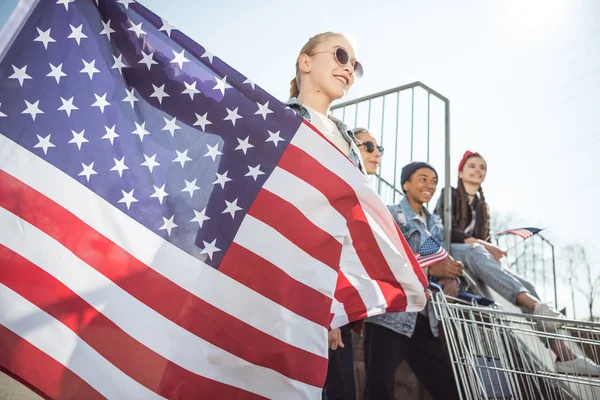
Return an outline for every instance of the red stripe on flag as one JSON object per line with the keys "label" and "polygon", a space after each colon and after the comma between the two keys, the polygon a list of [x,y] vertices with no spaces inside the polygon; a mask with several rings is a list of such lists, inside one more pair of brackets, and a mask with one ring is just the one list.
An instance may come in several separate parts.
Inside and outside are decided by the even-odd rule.
{"label": "red stripe on flag", "polygon": [[273,264],[236,243],[232,243],[221,263],[219,271],[299,315],[324,327],[328,327],[331,304],[332,300],[318,291],[295,280]]}
{"label": "red stripe on flag", "polygon": [[321,229],[312,222],[295,206],[278,196],[266,190],[261,189],[247,213],[275,229],[281,234],[312,257],[331,267],[336,272],[339,268],[339,262],[343,245],[327,232]]}
{"label": "red stripe on flag", "polygon": [[170,375],[174,381],[170,382],[169,386],[178,386],[185,381],[194,390],[195,396],[201,398],[217,394],[226,398],[262,398],[238,388],[197,375],[175,364],[140,343],[125,332],[109,319],[50,274],[6,247],[0,245],[0,277],[2,283],[65,325],[111,363],[138,382],[163,397],[172,398],[173,393],[165,390],[163,381],[165,368],[169,364],[174,373]]}
{"label": "red stripe on flag", "polygon": [[63,365],[18,335],[0,324],[0,364],[18,380],[28,387],[32,387],[48,398],[57,399],[81,399],[92,400],[105,398],[86,382]]}
{"label": "red stripe on flag", "polygon": [[168,319],[212,344],[251,363],[275,370],[288,377],[318,387],[323,381],[322,366],[328,360],[293,346],[269,335],[234,317],[190,293],[147,266],[56,203],[5,172],[0,170],[0,206],[27,221],[58,241],[82,260],[136,298]]}
{"label": "red stripe on flag", "polygon": [[337,301],[344,305],[344,309],[350,320],[351,321],[362,319],[367,317],[367,309],[357,289],[347,278],[344,274],[339,273],[336,288],[336,293],[335,297]]}
{"label": "red stripe on flag", "polygon": [[324,194],[329,200],[331,204],[346,220],[357,254],[367,273],[372,280],[376,281],[382,292],[388,306],[405,308],[407,303],[406,296],[401,284],[397,281],[379,248],[365,214],[354,191],[342,178],[323,166],[307,153],[290,144],[283,154],[278,165],[282,169],[286,170],[308,183]]}

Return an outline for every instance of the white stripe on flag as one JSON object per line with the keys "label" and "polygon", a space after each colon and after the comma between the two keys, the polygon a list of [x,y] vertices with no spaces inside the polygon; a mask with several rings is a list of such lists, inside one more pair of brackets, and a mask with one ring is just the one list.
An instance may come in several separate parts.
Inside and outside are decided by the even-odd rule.
{"label": "white stripe on flag", "polygon": [[287,201],[292,204],[302,212],[302,214],[318,227],[329,234],[341,243],[343,242],[343,237],[349,235],[348,229],[344,218],[335,208],[334,210],[326,196],[309,184],[287,171],[277,167],[272,173],[263,186],[263,188]]}
{"label": "white stripe on flag", "polygon": [[345,325],[349,323],[348,317],[345,311],[343,304],[338,301],[334,298],[332,302],[331,308],[331,312],[333,315],[332,321],[331,323],[332,327],[340,327]]}
{"label": "white stripe on flag", "polygon": [[306,337],[322,330],[321,326],[296,314],[223,274],[166,241],[120,211],[64,173],[2,135],[0,135],[0,168],[67,209],[78,218],[121,247],[142,262],[181,287],[212,305],[260,330],[265,333],[291,345],[321,355],[322,351],[314,349],[314,345],[307,343]]}
{"label": "white stripe on flag", "polygon": [[159,399],[163,398],[131,378],[108,361],[66,326],[0,282],[0,324],[12,331],[75,373],[105,397],[114,399],[123,398],[123,394],[127,392],[127,398],[136,399]]}
{"label": "white stripe on flag", "polygon": [[[278,267],[292,278],[320,292],[329,298],[333,297],[337,279],[337,272],[322,262],[314,258],[301,249],[275,229],[248,214],[244,219],[235,237],[234,242],[256,254]],[[318,350],[313,348],[316,355]],[[327,356],[327,353],[319,355]]]}
{"label": "white stripe on flag", "polygon": [[315,394],[317,389],[311,386],[288,378],[275,371],[249,363],[196,336],[158,313],[130,295],[103,275],[82,261],[61,244],[32,225],[0,207],[0,243],[27,259],[53,276],[116,324],[134,339],[165,358],[194,373],[236,387],[271,398],[283,398],[291,390],[296,393]]}

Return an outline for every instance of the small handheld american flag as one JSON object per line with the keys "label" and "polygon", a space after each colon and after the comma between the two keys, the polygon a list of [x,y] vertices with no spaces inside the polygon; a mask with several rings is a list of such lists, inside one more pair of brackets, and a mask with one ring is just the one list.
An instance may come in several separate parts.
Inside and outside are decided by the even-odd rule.
{"label": "small handheld american flag", "polygon": [[506,235],[510,234],[519,236],[524,239],[527,239],[537,234],[543,230],[543,229],[531,227],[526,227],[524,228],[510,229],[493,234],[488,237],[488,239],[495,236]]}
{"label": "small handheld american flag", "polygon": [[416,258],[422,268],[427,268],[448,258],[449,256],[448,252],[434,239],[430,236],[424,242],[419,249],[417,253]]}

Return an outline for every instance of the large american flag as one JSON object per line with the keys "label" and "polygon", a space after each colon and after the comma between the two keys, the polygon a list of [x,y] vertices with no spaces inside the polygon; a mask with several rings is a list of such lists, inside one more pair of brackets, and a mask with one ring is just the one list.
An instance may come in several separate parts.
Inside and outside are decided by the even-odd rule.
{"label": "large american flag", "polygon": [[390,311],[420,311],[426,303],[425,278],[385,206],[356,167],[328,141],[290,109],[168,23],[131,0],[23,0],[0,34],[0,363],[1,368],[50,398],[219,398],[319,398],[327,367],[327,330],[367,316]]}

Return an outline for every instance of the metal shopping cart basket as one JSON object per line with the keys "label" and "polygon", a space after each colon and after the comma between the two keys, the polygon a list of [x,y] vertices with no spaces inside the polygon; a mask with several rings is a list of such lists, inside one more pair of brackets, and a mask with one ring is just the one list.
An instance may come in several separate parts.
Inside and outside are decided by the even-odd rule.
{"label": "metal shopping cart basket", "polygon": [[[600,379],[597,375],[600,371],[585,369],[557,372],[555,365],[556,354],[560,354],[564,359],[578,357],[600,363],[600,324],[596,323],[505,312],[498,306],[484,307],[445,296],[442,291],[438,291],[432,297],[435,313],[442,324],[457,385],[462,399],[600,399]],[[554,330],[553,326],[561,326]]]}

